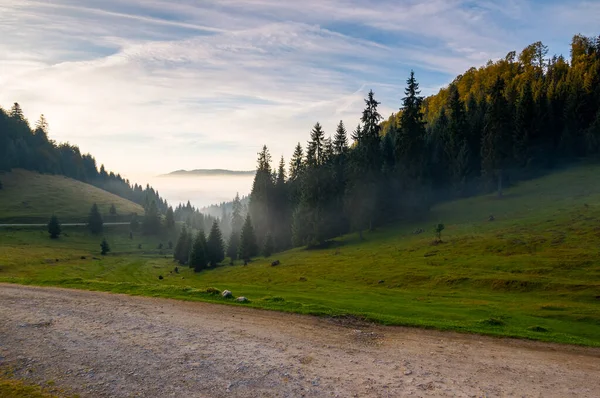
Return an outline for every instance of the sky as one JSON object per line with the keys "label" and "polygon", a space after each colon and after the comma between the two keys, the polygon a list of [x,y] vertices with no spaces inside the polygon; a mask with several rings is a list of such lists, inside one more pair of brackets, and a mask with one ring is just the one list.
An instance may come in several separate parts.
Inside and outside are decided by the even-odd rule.
{"label": "sky", "polygon": [[83,152],[90,152],[108,168],[127,176],[154,175],[181,169],[214,168],[249,170],[255,167],[257,151],[266,143],[275,161],[282,155],[288,160],[297,141],[305,145],[311,128],[318,120],[331,135],[341,119],[351,131],[358,123],[367,92],[372,89],[381,103],[380,112],[387,116],[399,109],[406,79],[413,68],[424,95],[433,94],[471,66],[479,66],[540,40],[550,47],[550,53],[569,55],[569,41],[574,34],[599,35],[600,0],[503,1],[311,0],[296,1],[274,0],[133,0],[129,1],[109,0],[0,0],[0,106],[7,108],[18,101],[33,126],[41,113],[48,119],[51,139],[78,145]]}

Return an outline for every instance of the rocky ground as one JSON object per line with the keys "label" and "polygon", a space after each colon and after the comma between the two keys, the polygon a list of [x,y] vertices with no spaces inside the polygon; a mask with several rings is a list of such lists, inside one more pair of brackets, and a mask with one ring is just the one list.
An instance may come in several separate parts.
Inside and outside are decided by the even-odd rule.
{"label": "rocky ground", "polygon": [[330,397],[466,396],[477,397],[530,396],[535,397],[600,397],[600,350],[414,329],[376,326],[352,321],[341,321],[235,307],[61,289],[27,287],[0,284],[0,366],[11,367],[16,377],[39,383],[51,382],[83,397]]}

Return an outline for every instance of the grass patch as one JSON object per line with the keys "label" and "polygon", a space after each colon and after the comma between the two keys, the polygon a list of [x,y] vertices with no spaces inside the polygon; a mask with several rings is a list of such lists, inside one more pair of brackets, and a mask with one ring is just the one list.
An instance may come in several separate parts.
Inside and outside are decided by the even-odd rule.
{"label": "grass patch", "polygon": [[11,172],[5,173],[0,173],[0,178],[3,184],[3,188],[0,192],[0,223],[47,223],[54,212],[61,222],[85,222],[93,203],[97,203],[105,221],[118,221],[118,219],[112,220],[109,214],[110,205],[114,204],[119,215],[128,217],[133,213],[140,215],[145,214],[143,208],[137,204],[91,185],[67,177],[56,175],[46,175],[20,169],[16,169]]}

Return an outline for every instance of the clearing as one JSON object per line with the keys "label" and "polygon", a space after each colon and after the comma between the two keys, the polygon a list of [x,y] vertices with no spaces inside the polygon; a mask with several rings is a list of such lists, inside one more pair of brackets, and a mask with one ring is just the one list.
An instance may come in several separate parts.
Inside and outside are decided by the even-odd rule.
{"label": "clearing", "polygon": [[483,396],[597,397],[600,389],[600,349],[568,346],[431,331],[372,325],[347,319],[326,319],[228,306],[50,288],[39,288],[0,284],[0,365],[11,370],[13,375],[33,383],[56,386],[83,397],[179,396],[192,397],[262,397],[303,396],[308,397]]}
{"label": "clearing", "polygon": [[[168,241],[176,242],[174,237],[148,237],[137,234],[130,240],[128,227],[111,226],[104,232],[113,250],[107,257],[99,256],[101,237],[89,235],[85,228],[65,228],[67,235],[52,241],[43,229],[8,229],[0,231],[0,282],[66,287],[197,301],[233,303],[207,293],[206,288],[228,289],[251,300],[247,306],[291,312],[329,316],[350,315],[390,325],[414,326],[600,347],[600,184],[596,181],[600,171],[599,165],[582,164],[535,180],[523,182],[507,190],[505,199],[483,196],[459,200],[434,207],[428,219],[411,225],[385,228],[365,235],[366,241],[360,242],[355,235],[341,237],[329,247],[316,250],[295,249],[267,259],[258,258],[248,266],[223,266],[196,274],[184,266],[176,274]],[[433,226],[439,222],[446,224],[442,244],[433,245]],[[274,259],[282,261],[280,267],[269,266]],[[424,229],[424,233],[414,234],[415,229]],[[487,221],[491,213],[496,221]]]}

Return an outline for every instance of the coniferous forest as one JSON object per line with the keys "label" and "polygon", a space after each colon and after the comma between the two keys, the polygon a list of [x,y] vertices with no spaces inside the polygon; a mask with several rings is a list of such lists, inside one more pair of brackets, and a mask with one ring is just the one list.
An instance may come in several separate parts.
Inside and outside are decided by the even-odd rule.
{"label": "coniferous forest", "polygon": [[[220,229],[229,246],[226,250],[230,257],[244,257],[306,245],[317,246],[345,233],[356,232],[360,235],[385,223],[423,216],[435,202],[495,191],[501,196],[504,187],[518,180],[534,176],[585,157],[596,157],[600,149],[600,37],[577,36],[572,38],[570,59],[560,56],[549,57],[547,47],[538,42],[479,68],[471,68],[434,96],[422,97],[416,75],[410,72],[398,111],[386,119],[380,114],[375,93],[368,92],[358,126],[347,126],[341,120],[334,132],[326,132],[318,121],[310,131],[307,145],[297,144],[289,161],[273,159],[266,145],[259,154],[255,178],[247,207],[239,197],[233,202],[221,204]],[[42,115],[33,130],[16,102],[9,111],[0,110],[0,170],[18,168],[63,175],[89,183],[142,205],[146,208],[199,230],[210,231],[216,218],[202,213],[188,203],[172,210],[153,188],[130,183],[119,175],[97,167],[96,160],[68,143],[58,144],[48,138],[48,124]]]}
{"label": "coniferous forest", "polygon": [[369,92],[358,127],[348,127],[341,121],[334,132],[326,133],[318,122],[311,129],[307,146],[298,143],[288,164],[282,159],[275,164],[266,145],[258,155],[257,171],[250,197],[249,212],[260,248],[272,239],[276,250],[305,245],[319,246],[334,237],[351,232],[361,233],[392,221],[418,217],[425,214],[434,202],[494,191],[500,196],[504,187],[512,182],[537,175],[580,158],[597,156],[600,149],[600,37],[586,37],[578,35],[572,38],[570,61],[562,56],[548,56],[548,49],[540,41],[529,46],[519,54],[510,51],[504,58],[478,68],[471,68],[434,96],[421,97],[416,74],[410,73],[398,112],[383,121],[374,92]]}
{"label": "coniferous forest", "polygon": [[106,171],[103,164],[98,168],[95,158],[89,154],[82,154],[77,146],[66,143],[56,143],[48,137],[48,123],[43,114],[32,129],[19,104],[15,102],[10,110],[6,111],[0,107],[0,171],[9,171],[15,167],[42,173],[63,175],[84,182],[88,183],[148,208],[154,201],[161,214],[167,211],[168,205],[153,188],[148,185],[145,188],[137,184],[131,184],[119,174]]}

